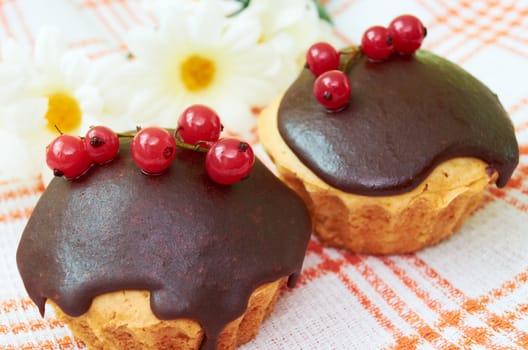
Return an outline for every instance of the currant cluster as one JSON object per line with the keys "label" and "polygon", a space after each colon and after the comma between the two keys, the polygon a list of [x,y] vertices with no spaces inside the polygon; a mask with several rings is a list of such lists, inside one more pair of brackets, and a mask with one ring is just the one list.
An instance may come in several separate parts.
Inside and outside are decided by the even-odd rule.
{"label": "currant cluster", "polygon": [[325,42],[319,42],[312,45],[308,50],[306,56],[306,62],[307,66],[316,78],[313,87],[313,93],[318,102],[329,111],[339,111],[346,107],[350,98],[351,92],[351,88],[349,80],[345,73],[339,70],[340,54],[333,46]]}
{"label": "currant cluster", "polygon": [[367,29],[363,35],[361,45],[361,49],[365,55],[371,59],[381,61],[386,59],[394,52],[406,55],[411,55],[420,48],[421,44],[427,33],[426,28],[419,19],[411,15],[401,15],[392,20],[388,27],[379,26],[374,26]]}
{"label": "currant cluster", "polygon": [[[350,81],[345,73],[339,69],[340,61],[340,55],[348,52],[339,52],[331,45],[325,42],[319,42],[312,45],[306,53],[306,65],[316,78],[313,85],[313,93],[318,102],[330,112],[340,111],[346,107],[350,99],[351,91]],[[406,55],[411,55],[419,49],[427,32],[425,27],[419,19],[411,15],[401,15],[392,20],[388,27],[374,26],[367,29],[362,38],[361,51],[370,59],[377,61],[385,60],[394,52]],[[349,54],[354,54],[352,50]]]}
{"label": "currant cluster", "polygon": [[189,107],[182,113],[178,121],[178,127],[173,134],[164,128],[153,126],[140,129],[134,134],[122,134],[118,135],[108,128],[100,126],[92,127],[84,138],[67,135],[60,135],[47,147],[46,160],[48,165],[54,172],[55,176],[64,176],[68,178],[76,178],[84,174],[92,164],[100,164],[110,161],[117,155],[119,147],[119,137],[133,137],[130,148],[132,158],[136,164],[145,174],[152,175],[160,174],[169,168],[176,155],[177,147],[203,152],[207,152],[205,159],[205,169],[211,179],[217,183],[227,185],[235,183],[247,177],[252,169],[254,162],[254,154],[250,144],[231,138],[219,138],[223,127],[215,111],[206,106],[197,104]]}
{"label": "currant cluster", "polygon": [[63,176],[67,178],[75,178],[80,176],[86,172],[93,164],[102,164],[110,161],[117,155],[119,148],[119,137],[110,129],[103,126],[96,126],[89,129],[84,138],[63,134],[54,139],[46,148],[46,160],[47,164],[53,171],[55,176]]}
{"label": "currant cluster", "polygon": [[220,138],[220,134],[223,128],[218,115],[214,110],[204,105],[196,104],[185,109],[179,118],[177,128],[174,135],[165,129],[158,127],[149,127],[142,129],[135,135],[131,145],[131,156],[144,173],[151,174],[160,174],[168,168],[176,156],[176,148],[179,147],[199,151],[207,152],[205,159],[205,169],[211,179],[217,183],[227,185],[235,183],[247,177],[252,169],[254,162],[254,154],[250,144],[231,138]]}

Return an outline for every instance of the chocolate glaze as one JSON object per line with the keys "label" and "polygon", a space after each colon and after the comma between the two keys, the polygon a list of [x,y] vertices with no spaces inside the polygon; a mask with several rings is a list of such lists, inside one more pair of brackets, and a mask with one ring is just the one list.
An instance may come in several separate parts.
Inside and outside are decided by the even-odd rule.
{"label": "chocolate glaze", "polygon": [[105,293],[122,290],[147,290],[151,292],[151,309],[159,319],[195,319],[204,329],[206,337],[202,349],[216,349],[219,334],[226,324],[240,316],[245,310],[250,295],[259,285],[289,276],[289,287],[293,286],[300,270],[311,231],[311,221],[303,202],[257,160],[249,178],[230,187],[214,184],[205,173],[203,153],[181,150],[168,172],[159,176],[145,176],[132,161],[129,150],[131,140],[121,140],[120,155],[110,163],[90,170],[87,174],[74,181],[55,178],[40,199],[23,233],[17,253],[17,264],[28,293],[44,315],[45,301],[51,298],[65,313],[77,317],[87,311],[94,297]]}
{"label": "chocolate glaze", "polygon": [[385,62],[372,62],[359,53],[347,72],[352,85],[352,95],[348,107],[339,112],[329,113],[317,102],[312,93],[314,77],[306,68],[283,97],[278,114],[278,128],[281,135],[291,149],[304,164],[325,182],[345,192],[374,196],[401,194],[415,188],[440,163],[451,158],[467,156],[480,158],[499,172],[497,186],[501,187],[506,184],[518,162],[518,147],[511,121],[496,96],[482,83],[458,66],[429,52],[419,50],[414,56],[406,57],[395,55]]}

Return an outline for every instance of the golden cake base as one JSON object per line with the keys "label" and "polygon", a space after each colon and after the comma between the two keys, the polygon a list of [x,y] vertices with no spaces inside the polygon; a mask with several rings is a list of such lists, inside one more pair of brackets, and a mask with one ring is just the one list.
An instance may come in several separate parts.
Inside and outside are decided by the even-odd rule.
{"label": "golden cake base", "polygon": [[[150,293],[145,291],[121,291],[102,295],[95,298],[89,310],[79,317],[72,317],[66,314],[52,301],[48,301],[53,307],[58,319],[67,324],[77,338],[81,339],[89,349],[120,350],[166,349],[193,350],[199,349],[204,336],[203,330],[196,321],[184,319],[168,320],[160,320],[154,316],[150,308]],[[274,282],[268,283],[258,288],[251,294],[246,311],[239,317],[227,325],[221,333],[218,344],[218,350],[233,349],[240,345],[249,341],[255,337],[262,322],[271,312],[276,302],[281,286],[285,283],[285,279],[281,279]]]}
{"label": "golden cake base", "polygon": [[344,192],[325,183],[303,164],[284,142],[277,128],[277,110],[280,102],[278,99],[262,112],[258,121],[258,129],[261,143],[277,168],[280,178],[303,198],[311,213],[315,233],[325,243],[331,246],[342,247],[356,253],[377,254],[391,254],[412,252],[434,244],[454,233],[477,207],[481,201],[484,189],[491,183],[495,182],[498,175],[496,171],[491,177],[486,173],[487,164],[479,159],[471,158],[455,158],[438,165],[422,183],[410,192],[392,196],[371,197]]}

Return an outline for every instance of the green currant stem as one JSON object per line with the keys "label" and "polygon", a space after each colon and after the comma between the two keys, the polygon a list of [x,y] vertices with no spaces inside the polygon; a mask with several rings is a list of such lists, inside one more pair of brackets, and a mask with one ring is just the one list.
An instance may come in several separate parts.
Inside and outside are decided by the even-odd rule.
{"label": "green currant stem", "polygon": [[361,53],[361,51],[360,47],[352,47],[345,50],[341,50],[339,54],[346,55],[347,57],[343,59],[341,63],[343,68],[342,71],[346,73],[347,72],[349,71],[353,63],[354,63]]}
{"label": "green currant stem", "polygon": [[209,149],[200,146],[200,143],[195,144],[195,145],[188,144],[177,139],[176,138],[176,143],[177,147],[179,147],[185,149],[201,152],[207,152],[208,150]]}
{"label": "green currant stem", "polygon": [[356,54],[359,49],[358,47],[348,47],[348,48],[340,50],[339,51],[340,54],[345,54],[343,55],[352,54]]}
{"label": "green currant stem", "polygon": [[[193,145],[191,144],[186,143],[176,138],[175,139],[176,145],[177,147],[189,150],[201,152],[207,152],[208,150],[207,148],[201,147],[201,143],[197,143]],[[133,132],[129,132],[127,133],[116,133],[118,137],[131,138],[132,138],[137,134]]]}
{"label": "green currant stem", "polygon": [[126,137],[132,138],[137,134],[132,132],[126,133],[118,132],[115,134],[119,137],[128,138]]}

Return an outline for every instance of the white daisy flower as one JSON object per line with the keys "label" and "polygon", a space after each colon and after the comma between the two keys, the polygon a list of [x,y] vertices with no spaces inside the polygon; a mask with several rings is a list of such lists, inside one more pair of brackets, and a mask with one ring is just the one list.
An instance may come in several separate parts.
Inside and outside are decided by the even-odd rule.
{"label": "white daisy flower", "polygon": [[325,40],[339,49],[343,44],[333,33],[331,25],[319,17],[318,10],[314,0],[251,0],[248,7],[239,14],[243,16],[250,16],[257,15],[260,19],[263,30],[261,42],[270,43],[281,57],[282,68],[278,74],[279,81],[283,83],[284,89],[296,78],[305,62],[305,55],[308,48],[314,43]]}
{"label": "white daisy flower", "polygon": [[[13,158],[11,163],[20,160],[18,169],[4,169],[0,175],[7,178],[11,172],[13,176],[35,175],[45,168],[45,147],[59,132],[78,135],[83,135],[90,125],[99,124],[105,102],[94,80],[92,63],[80,53],[68,50],[58,31],[50,28],[44,28],[39,32],[33,51],[9,40],[2,45],[2,59],[0,63],[0,80],[4,86],[0,93],[0,121],[1,129],[19,138],[24,147],[17,149],[17,156]],[[104,119],[104,124],[110,127],[117,127],[121,124],[118,118]],[[24,159],[32,159],[29,165],[25,163]],[[0,158],[6,158],[5,153]],[[22,174],[19,169],[25,169]]]}
{"label": "white daisy flower", "polygon": [[256,122],[250,111],[253,106],[264,106],[277,92],[272,73],[277,70],[277,58],[271,46],[260,43],[262,32],[258,19],[253,16],[239,16],[227,17],[223,14],[221,1],[204,0],[190,3],[187,7],[175,8],[163,18],[158,28],[137,30],[130,36],[129,47],[135,58],[132,63],[133,68],[129,73],[128,79],[134,79],[123,85],[142,87],[131,95],[130,114],[141,124],[147,120],[166,127],[175,127],[180,113],[188,106],[195,103],[206,104],[217,111],[227,129],[246,136]]}
{"label": "white daisy flower", "polygon": [[[147,35],[143,30],[130,41],[131,50],[143,64],[142,82],[145,90],[135,96],[131,111],[136,117],[138,111],[144,114],[138,117],[138,123],[143,117],[153,118],[152,114],[158,114],[156,121],[161,124],[168,123],[172,126],[179,113],[185,105],[197,102],[210,104],[218,109],[225,121],[225,109],[231,119],[224,122],[228,128],[244,135],[254,126],[254,119],[246,106],[263,107],[288,87],[298,75],[304,63],[306,51],[310,45],[318,41],[327,41],[338,47],[343,46],[333,34],[330,24],[319,18],[317,7],[313,0],[251,0],[245,8],[240,1],[231,0],[189,1],[161,0],[143,1],[144,6],[153,11],[162,19],[161,27]],[[215,67],[214,76],[209,83],[198,83],[203,89],[194,89],[197,79],[189,80],[189,76],[206,77],[211,66]],[[189,60],[193,65],[183,65],[190,57],[208,59],[212,66],[196,59]],[[259,50],[267,53],[255,54]],[[194,85],[185,85],[186,81]],[[133,86],[138,81],[128,84]]]}

